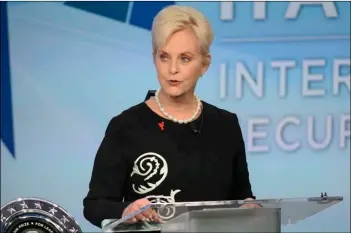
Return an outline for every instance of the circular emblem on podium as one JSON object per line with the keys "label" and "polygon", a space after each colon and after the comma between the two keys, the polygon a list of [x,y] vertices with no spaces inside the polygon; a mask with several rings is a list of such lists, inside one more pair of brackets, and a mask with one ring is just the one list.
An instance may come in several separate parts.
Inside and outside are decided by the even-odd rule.
{"label": "circular emblem on podium", "polygon": [[6,204],[1,207],[1,232],[12,233],[80,233],[82,232],[78,224],[68,212],[61,207],[49,201],[36,198],[19,198]]}

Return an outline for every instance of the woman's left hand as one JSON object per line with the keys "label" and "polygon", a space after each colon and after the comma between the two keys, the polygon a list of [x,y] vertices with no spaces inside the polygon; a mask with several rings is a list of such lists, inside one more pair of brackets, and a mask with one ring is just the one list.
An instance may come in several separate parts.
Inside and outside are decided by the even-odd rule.
{"label": "woman's left hand", "polygon": [[[243,204],[239,207],[242,208],[246,208],[250,209],[257,208],[261,208],[262,206],[256,203],[247,203]],[[250,200],[254,201],[254,199],[250,198],[248,198],[243,201],[250,201]]]}

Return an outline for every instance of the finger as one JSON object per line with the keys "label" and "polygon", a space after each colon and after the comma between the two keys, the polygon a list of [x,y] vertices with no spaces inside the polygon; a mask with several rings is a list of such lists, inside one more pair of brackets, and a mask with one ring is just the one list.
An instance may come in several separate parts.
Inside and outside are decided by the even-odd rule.
{"label": "finger", "polygon": [[143,214],[139,214],[135,216],[136,219],[140,221],[145,222],[147,220],[146,216],[143,215]]}
{"label": "finger", "polygon": [[243,204],[238,208],[248,209],[250,206],[250,204]]}
{"label": "finger", "polygon": [[249,209],[258,208],[258,205],[254,204],[244,204],[239,208],[244,208]]}
{"label": "finger", "polygon": [[131,218],[126,221],[126,223],[131,224],[138,222],[136,221],[138,220],[134,217]]}
{"label": "finger", "polygon": [[152,214],[152,218],[157,222],[162,222],[161,217],[160,219],[159,215],[156,210],[152,209],[151,214]]}
{"label": "finger", "polygon": [[151,208],[147,210],[142,213],[145,217],[151,221],[158,221],[159,218],[157,213],[156,212],[156,211]]}
{"label": "finger", "polygon": [[[136,203],[137,208],[141,209],[150,204],[150,202],[146,199],[141,199],[140,201]],[[147,217],[152,214],[152,209],[153,208],[149,207],[147,209],[142,212],[142,214],[146,216]]]}
{"label": "finger", "polygon": [[[130,209],[131,209],[131,212],[140,211],[141,211],[142,208],[145,208],[146,204],[134,203],[136,204],[132,205]],[[147,211],[147,210],[151,208],[146,208],[148,209],[143,209],[143,212]]]}
{"label": "finger", "polygon": [[160,217],[158,213],[155,209],[150,209],[149,215],[150,213],[152,220],[156,222],[161,222],[162,224],[162,219]]}
{"label": "finger", "polygon": [[[130,207],[127,207],[124,211],[122,215],[122,217],[126,217],[128,215],[132,212]],[[131,218],[130,218],[126,220],[125,219],[125,223],[133,223],[133,219],[136,219],[133,217]]]}
{"label": "finger", "polygon": [[[138,221],[145,221],[146,219],[146,217],[141,213],[138,214],[129,219],[128,222],[134,222],[134,223]],[[129,214],[131,214],[139,210],[139,208],[138,207],[134,205],[135,206],[131,206],[128,210],[127,212],[126,210],[126,215]]]}
{"label": "finger", "polygon": [[260,205],[255,203],[256,204],[252,204],[252,208],[260,208]]}
{"label": "finger", "polygon": [[[142,219],[147,218],[145,219],[152,217],[152,215],[151,208],[149,208],[145,210],[139,214],[137,218],[140,219]],[[139,208],[135,209],[138,210],[138,209]],[[143,221],[145,221],[144,219]]]}

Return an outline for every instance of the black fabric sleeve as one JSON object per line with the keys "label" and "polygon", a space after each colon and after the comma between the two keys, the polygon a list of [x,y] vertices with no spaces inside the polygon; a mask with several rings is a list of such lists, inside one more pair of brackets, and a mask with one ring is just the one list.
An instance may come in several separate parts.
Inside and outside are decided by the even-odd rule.
{"label": "black fabric sleeve", "polygon": [[[243,137],[241,128],[239,124],[238,118],[236,114],[234,114],[234,129],[237,146],[236,153],[233,160],[234,166],[234,171],[233,169],[234,177],[234,181],[232,193],[232,198],[238,200],[243,200],[247,198],[251,198],[255,199],[256,198],[253,194],[249,177],[248,165],[247,165],[245,145]],[[232,121],[233,123],[233,118]]]}
{"label": "black fabric sleeve", "polygon": [[101,222],[105,219],[120,218],[124,210],[130,202],[123,202],[124,187],[127,179],[127,175],[129,171],[129,167],[125,158],[123,147],[125,140],[124,134],[122,129],[123,125],[123,120],[119,115],[110,121],[106,130],[105,135],[100,145],[95,158],[88,193],[83,202],[84,209],[83,213],[85,218],[94,225],[101,228]]}

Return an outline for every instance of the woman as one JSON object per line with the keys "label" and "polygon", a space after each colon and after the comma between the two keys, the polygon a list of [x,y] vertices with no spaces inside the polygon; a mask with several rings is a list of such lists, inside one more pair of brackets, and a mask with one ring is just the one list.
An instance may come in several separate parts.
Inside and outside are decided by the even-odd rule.
{"label": "woman", "polygon": [[[110,121],[104,138],[96,155],[88,194],[84,201],[84,214],[87,220],[99,227],[104,219],[119,218],[160,197],[172,201],[199,201],[253,199],[246,159],[244,143],[236,114],[218,108],[200,100],[194,93],[198,79],[205,74],[211,62],[209,49],[213,39],[213,32],[209,23],[201,13],[189,7],[173,5],[164,9],[155,17],[152,28],[153,56],[160,87],[153,98],[128,109]],[[149,209],[130,220],[133,222],[153,219],[157,220],[157,215],[153,210]]]}

